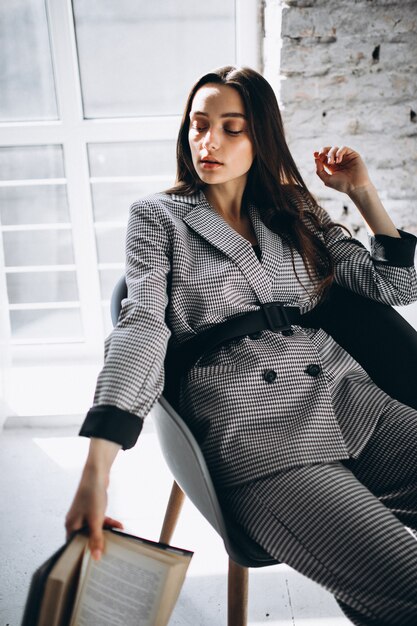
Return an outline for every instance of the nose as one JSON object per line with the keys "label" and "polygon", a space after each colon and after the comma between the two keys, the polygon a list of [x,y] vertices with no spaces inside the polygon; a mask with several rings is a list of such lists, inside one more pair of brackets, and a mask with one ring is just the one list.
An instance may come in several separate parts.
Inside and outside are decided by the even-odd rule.
{"label": "nose", "polygon": [[218,148],[219,142],[218,136],[213,132],[213,129],[209,129],[204,135],[202,139],[202,148],[205,148],[209,150],[216,149]]}

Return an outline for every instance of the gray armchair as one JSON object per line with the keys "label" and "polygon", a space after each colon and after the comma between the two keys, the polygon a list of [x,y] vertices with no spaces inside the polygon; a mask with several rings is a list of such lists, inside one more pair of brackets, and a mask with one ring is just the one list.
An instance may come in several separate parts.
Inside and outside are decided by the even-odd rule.
{"label": "gray armchair", "polygon": [[[241,529],[223,514],[203,456],[193,434],[163,395],[156,406],[155,423],[163,454],[175,479],[159,540],[169,543],[176,524],[185,493],[222,538],[229,557],[228,598],[228,626],[245,626],[247,622],[248,567],[260,567],[277,563],[262,548],[243,533]],[[312,328],[322,327],[361,364],[376,384],[393,397],[412,407],[417,408],[417,386],[414,381],[417,362],[417,333],[394,308],[355,294],[337,285],[333,285],[325,304],[309,314]],[[117,324],[122,299],[128,295],[123,275],[114,288],[111,303],[112,324]]]}

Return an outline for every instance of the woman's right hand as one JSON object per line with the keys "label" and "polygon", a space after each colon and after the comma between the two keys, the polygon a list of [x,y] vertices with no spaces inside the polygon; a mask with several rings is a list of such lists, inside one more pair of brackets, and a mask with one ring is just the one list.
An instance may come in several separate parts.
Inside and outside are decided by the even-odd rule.
{"label": "woman's right hand", "polygon": [[109,480],[106,475],[86,465],[83,472],[79,485],[70,508],[65,518],[66,538],[68,540],[71,533],[87,525],[89,530],[89,540],[88,545],[92,555],[95,560],[99,560],[104,549],[104,544],[103,525],[110,525],[110,526],[123,529],[123,524],[119,521],[106,516],[105,515],[107,504],[107,491]]}

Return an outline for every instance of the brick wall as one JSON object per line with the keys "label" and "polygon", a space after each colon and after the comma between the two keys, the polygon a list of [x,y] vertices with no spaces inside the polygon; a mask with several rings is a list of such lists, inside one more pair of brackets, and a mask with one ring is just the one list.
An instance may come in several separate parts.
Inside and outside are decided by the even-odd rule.
{"label": "brick wall", "polygon": [[362,240],[366,239],[366,230],[361,217],[347,196],[326,188],[316,176],[312,152],[324,145],[347,145],[361,152],[384,204],[398,227],[417,233],[417,0],[394,2],[386,0],[264,0],[264,74],[278,93],[290,148],[307,184],[335,219],[348,224]]}

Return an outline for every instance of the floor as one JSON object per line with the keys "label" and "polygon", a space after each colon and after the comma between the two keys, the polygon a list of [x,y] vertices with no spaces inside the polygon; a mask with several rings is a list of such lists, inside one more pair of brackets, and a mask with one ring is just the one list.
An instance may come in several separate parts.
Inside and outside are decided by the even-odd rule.
{"label": "floor", "polygon": [[[57,428],[5,428],[0,435],[0,492],[3,505],[0,514],[0,548],[2,557],[0,564],[0,626],[19,626],[26,596],[32,572],[65,541],[64,519],[73,497],[87,453],[88,439],[77,436],[78,426]],[[150,415],[136,446],[131,450],[119,453],[113,466],[110,483],[108,514],[123,522],[126,530],[157,541],[163,515],[173,481],[159,450]],[[226,594],[227,558],[222,541],[191,503],[186,500],[178,526],[171,543],[194,551],[188,574],[170,621],[170,626],[226,626]],[[347,626],[351,623],[344,617],[333,597],[315,583],[285,565],[250,570],[249,595],[249,625],[292,626]]]}

